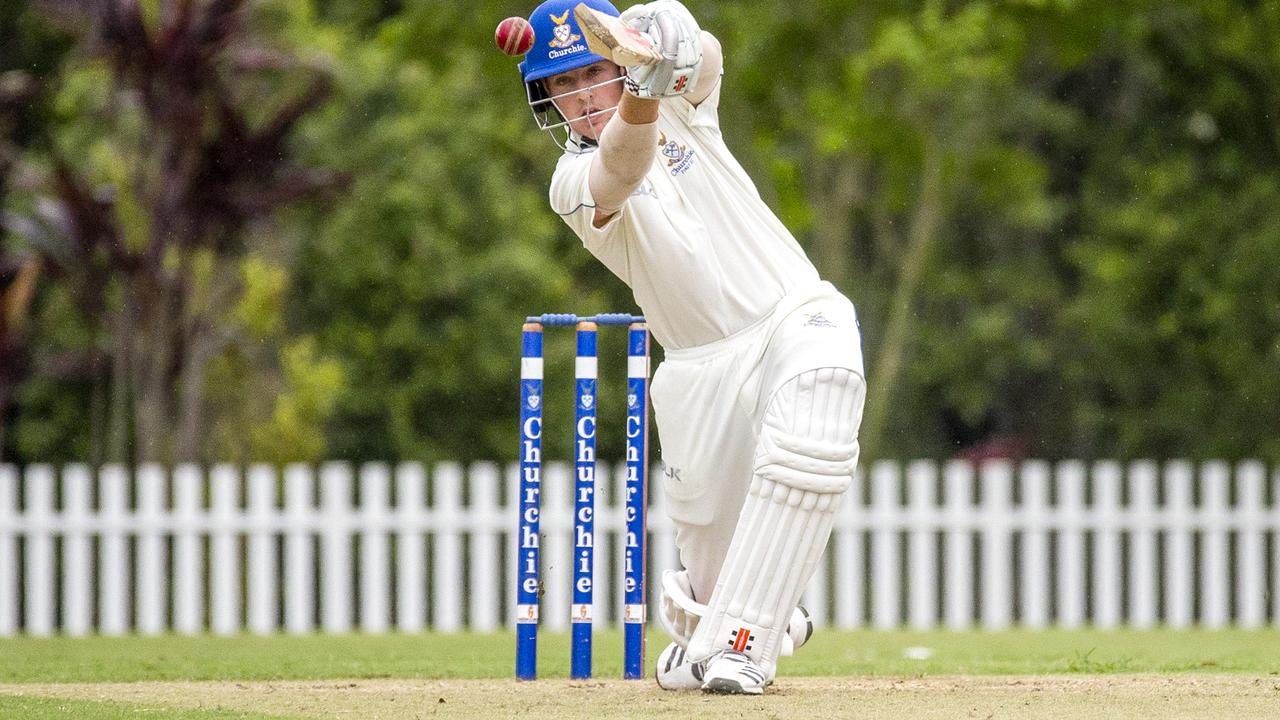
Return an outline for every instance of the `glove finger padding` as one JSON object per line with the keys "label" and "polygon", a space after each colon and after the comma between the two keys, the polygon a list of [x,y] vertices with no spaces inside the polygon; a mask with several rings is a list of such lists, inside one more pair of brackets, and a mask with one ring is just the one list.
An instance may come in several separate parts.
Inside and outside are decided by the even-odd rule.
{"label": "glove finger padding", "polygon": [[628,24],[651,39],[664,58],[661,63],[627,68],[626,90],[639,97],[648,98],[676,97],[691,90],[702,61],[701,32],[691,15],[678,2],[660,1],[645,5],[646,12],[629,19]]}

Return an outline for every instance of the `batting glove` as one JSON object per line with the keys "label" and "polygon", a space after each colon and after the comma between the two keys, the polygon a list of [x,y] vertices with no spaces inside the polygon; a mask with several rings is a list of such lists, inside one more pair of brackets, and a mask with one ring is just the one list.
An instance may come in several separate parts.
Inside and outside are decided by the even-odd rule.
{"label": "batting glove", "polygon": [[691,90],[702,62],[701,31],[695,19],[683,5],[675,0],[657,0],[649,3],[633,6],[621,14],[620,19],[638,31],[648,36],[665,59],[658,64],[628,67],[625,83],[627,91],[640,98],[659,98],[680,96]]}

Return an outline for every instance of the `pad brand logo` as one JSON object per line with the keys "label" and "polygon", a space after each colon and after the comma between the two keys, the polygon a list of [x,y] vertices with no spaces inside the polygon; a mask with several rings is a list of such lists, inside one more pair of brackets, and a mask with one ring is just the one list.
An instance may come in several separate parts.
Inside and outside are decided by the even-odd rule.
{"label": "pad brand logo", "polygon": [[559,17],[553,13],[549,15],[555,26],[553,32],[555,37],[549,41],[549,46],[553,48],[571,48],[572,45],[581,39],[581,36],[573,32],[573,26],[568,23],[568,17],[571,11],[566,9]]}
{"label": "pad brand logo", "polygon": [[733,639],[727,644],[734,650],[738,652],[745,652],[751,649],[751,643],[754,639],[754,635],[745,627],[741,627],[730,634]]}
{"label": "pad brand logo", "polygon": [[672,176],[681,175],[689,170],[697,152],[687,150],[687,146],[679,144],[673,140],[668,141],[664,133],[660,133],[658,144],[660,154],[667,159],[667,165],[671,170]]}

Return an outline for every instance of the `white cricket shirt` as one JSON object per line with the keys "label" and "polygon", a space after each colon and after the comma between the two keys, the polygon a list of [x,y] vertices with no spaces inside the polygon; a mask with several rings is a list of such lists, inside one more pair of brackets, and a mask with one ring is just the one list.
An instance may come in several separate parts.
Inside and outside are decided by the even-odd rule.
{"label": "white cricket shirt", "polygon": [[723,142],[718,120],[719,84],[697,108],[680,96],[660,102],[658,154],[640,185],[603,229],[592,227],[594,207],[588,180],[593,152],[562,155],[552,178],[550,204],[582,240],[585,247],[632,290],[656,340],[667,349],[683,349],[719,340],[761,319],[790,289],[819,282],[818,273],[790,232],[760,198],[757,189]]}

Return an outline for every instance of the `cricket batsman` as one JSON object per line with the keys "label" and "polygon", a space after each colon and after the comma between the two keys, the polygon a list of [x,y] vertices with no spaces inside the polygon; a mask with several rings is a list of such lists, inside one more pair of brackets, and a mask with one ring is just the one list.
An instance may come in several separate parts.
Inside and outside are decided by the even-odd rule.
{"label": "cricket batsman", "polygon": [[550,205],[600,261],[630,287],[666,357],[654,375],[651,398],[662,449],[663,485],[683,568],[663,572],[660,618],[676,640],[658,656],[656,676],[661,688],[759,695],[775,678],[778,658],[807,641],[812,625],[797,604],[828,542],[835,512],[850,487],[859,453],[858,434],[866,390],[859,329],[853,304],[819,275],[795,239],[768,207],[723,140],[718,117],[723,61],[721,45],[677,0],[655,0],[620,12],[606,0],[547,0],[529,16],[535,40],[519,67],[535,119],[564,148],[550,183]]}

